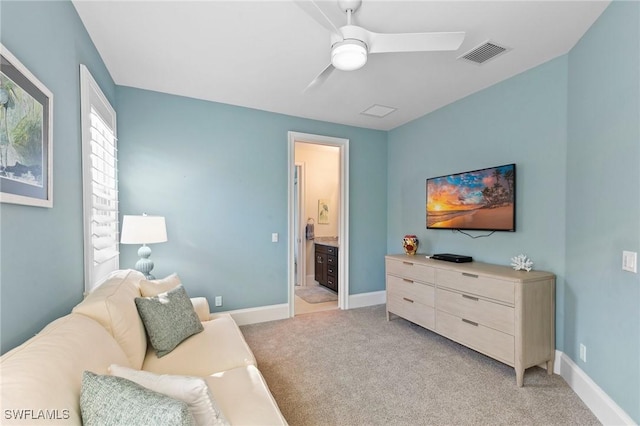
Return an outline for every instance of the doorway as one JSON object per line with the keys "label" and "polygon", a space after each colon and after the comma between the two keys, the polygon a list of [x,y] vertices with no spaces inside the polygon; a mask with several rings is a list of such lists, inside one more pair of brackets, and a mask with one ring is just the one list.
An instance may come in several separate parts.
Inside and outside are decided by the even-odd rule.
{"label": "doorway", "polygon": [[304,203],[305,197],[304,163],[295,161],[294,182],[294,263],[295,287],[301,287],[306,285],[306,240],[305,211],[305,207]]}
{"label": "doorway", "polygon": [[[288,296],[289,316],[293,318],[296,314],[328,309],[348,309],[349,284],[348,279],[348,249],[349,245],[348,222],[348,139],[293,132],[289,132],[288,139],[288,237]],[[296,297],[296,289],[300,290],[304,286],[318,285],[318,281],[314,280],[315,258],[314,247],[316,243],[336,247],[337,252],[333,262],[337,261],[337,303],[333,301],[333,307],[328,307],[328,303],[319,303],[315,306],[310,305]],[[313,164],[322,160],[313,158],[308,164],[296,157],[296,145],[300,152],[309,149],[317,151],[319,157],[330,155],[335,156],[335,167],[331,168],[321,166],[320,178],[317,177],[318,167]],[[328,205],[330,218],[320,217],[319,205]],[[306,225],[313,225],[315,234],[309,238]],[[317,188],[323,185],[329,185],[330,190]],[[335,189],[330,185],[331,178],[335,183]],[[316,184],[312,183],[315,174]],[[325,176],[321,174],[330,169]],[[296,309],[296,299],[299,305]],[[309,186],[309,191],[304,190]]]}

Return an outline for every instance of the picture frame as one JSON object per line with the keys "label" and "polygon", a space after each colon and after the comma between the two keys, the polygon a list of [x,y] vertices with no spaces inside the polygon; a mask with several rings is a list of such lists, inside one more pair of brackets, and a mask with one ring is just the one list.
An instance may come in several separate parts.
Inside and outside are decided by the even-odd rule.
{"label": "picture frame", "polygon": [[0,202],[49,208],[53,208],[53,130],[53,93],[23,65],[4,45],[0,44]]}
{"label": "picture frame", "polygon": [[318,224],[329,224],[329,200],[327,199],[319,199],[318,202]]}

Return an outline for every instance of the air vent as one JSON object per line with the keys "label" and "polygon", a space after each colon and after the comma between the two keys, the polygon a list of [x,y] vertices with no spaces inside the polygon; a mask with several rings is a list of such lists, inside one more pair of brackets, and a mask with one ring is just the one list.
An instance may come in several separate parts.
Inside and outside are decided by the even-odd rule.
{"label": "air vent", "polygon": [[380,118],[384,117],[392,112],[396,111],[396,108],[380,105],[375,104],[370,107],[364,111],[361,112],[361,114],[375,117]]}
{"label": "air vent", "polygon": [[462,59],[481,65],[490,60],[500,55],[505,53],[511,49],[497,44],[496,43],[488,41],[476,47],[471,50],[458,58],[458,59]]}

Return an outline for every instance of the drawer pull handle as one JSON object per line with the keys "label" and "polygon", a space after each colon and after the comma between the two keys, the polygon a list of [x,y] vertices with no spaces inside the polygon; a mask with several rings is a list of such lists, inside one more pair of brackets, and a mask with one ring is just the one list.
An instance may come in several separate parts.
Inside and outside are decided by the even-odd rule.
{"label": "drawer pull handle", "polygon": [[403,278],[404,283],[405,282],[412,283],[415,281],[409,279]]}
{"label": "drawer pull handle", "polygon": [[411,262],[403,261],[403,264],[411,266],[413,266],[413,263]]}
{"label": "drawer pull handle", "polygon": [[476,301],[480,300],[476,297],[471,296],[464,294],[462,294],[462,297],[468,299],[475,301]]}
{"label": "drawer pull handle", "polygon": [[463,271],[462,275],[468,277],[474,278],[478,278],[478,275],[469,273],[464,273]]}
{"label": "drawer pull handle", "polygon": [[408,301],[406,302],[414,303],[414,300],[404,297],[403,296],[403,300]]}
{"label": "drawer pull handle", "polygon": [[466,323],[477,327],[479,324],[476,322],[471,321],[463,318],[462,321]]}

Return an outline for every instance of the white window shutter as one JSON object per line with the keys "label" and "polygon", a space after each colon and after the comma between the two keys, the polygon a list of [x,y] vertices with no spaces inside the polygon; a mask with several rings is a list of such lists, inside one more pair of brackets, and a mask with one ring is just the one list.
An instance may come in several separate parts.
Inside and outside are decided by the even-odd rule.
{"label": "white window shutter", "polygon": [[85,293],[90,292],[113,271],[119,268],[118,186],[117,165],[116,114],[86,67],[81,64],[81,112],[82,134],[83,178],[84,247]]}

